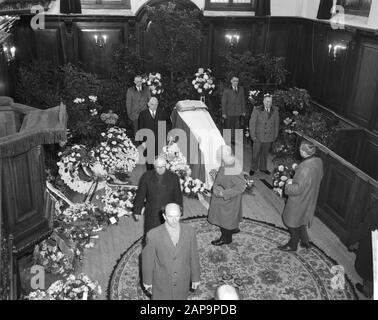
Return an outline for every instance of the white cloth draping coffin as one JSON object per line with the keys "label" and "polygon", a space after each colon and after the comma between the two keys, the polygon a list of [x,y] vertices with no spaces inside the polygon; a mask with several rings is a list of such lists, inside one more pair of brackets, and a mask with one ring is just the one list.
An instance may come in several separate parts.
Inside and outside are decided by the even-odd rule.
{"label": "white cloth draping coffin", "polygon": [[[204,181],[209,188],[214,183],[210,177],[211,170],[219,168],[221,164],[220,162],[219,151],[221,146],[225,145],[225,142],[208,111],[203,106],[207,107],[200,101],[190,101],[193,105],[197,105],[201,107],[193,110],[181,111],[177,110],[181,118],[185,122],[196,139],[203,156],[203,164],[205,165],[206,181]],[[187,101],[184,101],[186,105],[191,104]],[[189,165],[191,159],[187,159]]]}

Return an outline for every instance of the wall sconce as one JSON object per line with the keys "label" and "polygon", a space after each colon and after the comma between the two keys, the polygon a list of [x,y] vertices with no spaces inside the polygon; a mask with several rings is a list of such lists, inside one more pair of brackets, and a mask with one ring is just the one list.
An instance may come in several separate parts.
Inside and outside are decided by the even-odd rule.
{"label": "wall sconce", "polygon": [[332,55],[334,60],[336,60],[337,57],[340,52],[347,50],[348,47],[346,43],[342,41],[343,42],[339,42],[331,43],[328,45],[328,55],[330,56]]}
{"label": "wall sconce", "polygon": [[233,47],[237,44],[238,44],[240,39],[240,35],[238,34],[226,34],[225,37],[227,40],[230,46]]}
{"label": "wall sconce", "polygon": [[107,39],[107,35],[102,35],[98,36],[97,34],[93,36],[95,37],[94,38],[96,46],[100,47],[98,48],[102,48],[106,45]]}
{"label": "wall sconce", "polygon": [[13,46],[3,45],[2,50],[4,54],[8,64],[9,64],[15,60],[16,50],[17,49]]}

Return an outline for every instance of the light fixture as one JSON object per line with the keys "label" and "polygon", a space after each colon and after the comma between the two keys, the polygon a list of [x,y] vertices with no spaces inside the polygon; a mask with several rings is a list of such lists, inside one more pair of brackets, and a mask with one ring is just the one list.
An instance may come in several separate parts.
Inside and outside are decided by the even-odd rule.
{"label": "light fixture", "polygon": [[100,35],[100,36],[96,34],[95,36],[94,34],[94,38],[96,46],[100,47],[98,48],[102,48],[106,45],[107,39],[107,35]]}
{"label": "light fixture", "polygon": [[240,35],[238,34],[229,34],[229,33],[225,35],[225,37],[227,40],[230,46],[233,47],[237,44],[238,44],[240,39]]}
{"label": "light fixture", "polygon": [[15,46],[3,45],[2,48],[2,50],[5,56],[7,63],[9,64],[14,61],[16,54],[16,50]]}
{"label": "light fixture", "polygon": [[340,52],[347,50],[348,47],[346,42],[345,41],[342,41],[338,42],[330,43],[328,46],[328,54],[329,56],[333,56],[334,61],[335,60]]}

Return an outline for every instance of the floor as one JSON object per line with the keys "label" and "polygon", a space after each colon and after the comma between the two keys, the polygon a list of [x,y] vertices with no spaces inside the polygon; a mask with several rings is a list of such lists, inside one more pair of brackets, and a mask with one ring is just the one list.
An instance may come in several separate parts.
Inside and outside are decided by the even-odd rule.
{"label": "floor", "polygon": [[[143,219],[136,221],[130,217],[125,217],[120,220],[119,224],[108,227],[105,231],[100,233],[100,237],[96,241],[95,247],[87,250],[84,257],[82,268],[82,272],[86,273],[92,280],[98,281],[102,288],[103,292],[99,299],[106,299],[106,290],[111,273],[121,255],[142,235],[143,225]],[[281,217],[284,205],[283,200],[274,194],[265,184],[260,181],[260,177],[270,181],[270,178],[264,174],[257,173],[254,177],[255,187],[252,194],[244,195],[243,200],[243,215],[246,217],[274,224],[283,228]],[[361,280],[355,271],[353,266],[355,257],[353,253],[348,252],[347,248],[340,241],[319,219],[315,217],[313,225],[309,232],[311,240],[327,254],[344,267],[345,272],[353,283],[360,282]],[[207,215],[208,202],[202,196],[199,200],[184,198],[184,217],[203,216]],[[137,166],[133,172],[132,181],[135,185],[145,170],[143,166]],[[244,159],[250,159],[251,153],[251,148],[249,144],[244,144]],[[244,161],[244,170],[249,172],[249,161]],[[270,164],[268,169],[272,170],[272,164]]]}

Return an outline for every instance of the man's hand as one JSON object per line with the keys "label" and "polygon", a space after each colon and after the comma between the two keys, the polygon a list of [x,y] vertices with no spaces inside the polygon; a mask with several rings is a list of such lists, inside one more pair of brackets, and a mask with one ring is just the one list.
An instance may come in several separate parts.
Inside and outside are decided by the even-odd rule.
{"label": "man's hand", "polygon": [[193,282],[192,285],[192,289],[195,290],[199,287],[200,283],[201,282]]}
{"label": "man's hand", "polygon": [[138,214],[133,214],[133,215],[135,221],[139,221],[140,217],[140,215]]}
{"label": "man's hand", "polygon": [[227,118],[227,115],[223,114],[222,113],[222,118],[225,119]]}
{"label": "man's hand", "polygon": [[146,142],[143,142],[142,145],[145,150],[146,148]]}
{"label": "man's hand", "polygon": [[152,294],[152,285],[148,285],[144,283],[143,284],[143,285],[145,289],[148,293]]}
{"label": "man's hand", "polygon": [[245,111],[243,114],[242,112],[242,117],[245,117],[246,115]]}
{"label": "man's hand", "polygon": [[292,184],[293,182],[293,180],[292,179],[288,179],[286,183],[288,185]]}

